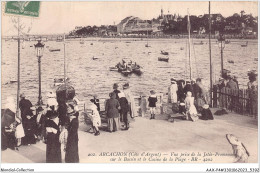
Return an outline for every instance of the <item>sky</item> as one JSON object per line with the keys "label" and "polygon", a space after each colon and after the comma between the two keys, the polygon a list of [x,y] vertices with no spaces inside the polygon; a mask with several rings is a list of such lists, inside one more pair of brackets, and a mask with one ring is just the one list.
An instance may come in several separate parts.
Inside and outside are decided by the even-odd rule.
{"label": "sky", "polygon": [[[187,11],[189,11],[190,15],[202,15],[208,13],[208,1],[196,1],[192,2],[168,1],[162,2],[158,1],[148,2],[130,2],[125,1],[103,2],[85,2],[81,1],[77,2],[68,2],[70,1],[62,2],[61,1],[55,2],[45,1],[40,3],[40,16],[36,18],[21,17],[20,20],[25,27],[25,32],[31,27],[29,34],[54,34],[67,33],[72,30],[77,26],[109,25],[118,24],[123,19],[128,16],[135,16],[144,19],[148,19],[157,18],[160,14],[162,9],[164,10],[164,14],[179,14],[183,16],[187,15]],[[251,2],[242,1],[230,2],[216,1],[211,3],[211,13],[220,13],[225,17],[230,16],[243,10],[248,14],[252,14],[254,16],[258,16],[258,6],[257,1]],[[17,17],[4,14],[4,10],[2,10],[2,36],[17,34],[17,30],[13,26],[12,19]]]}

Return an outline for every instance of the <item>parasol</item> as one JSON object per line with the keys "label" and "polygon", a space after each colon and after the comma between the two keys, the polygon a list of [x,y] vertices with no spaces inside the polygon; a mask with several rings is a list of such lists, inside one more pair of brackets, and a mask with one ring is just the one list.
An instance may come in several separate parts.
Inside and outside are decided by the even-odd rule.
{"label": "parasol", "polygon": [[71,86],[67,84],[66,85],[64,84],[60,85],[62,86],[58,86],[60,87],[56,90],[57,100],[58,103],[62,102],[64,103],[68,100],[70,100],[74,98],[75,94],[75,89]]}
{"label": "parasol", "polygon": [[9,109],[1,109],[1,125],[2,127],[6,126],[9,127],[14,121],[15,123],[15,113]]}

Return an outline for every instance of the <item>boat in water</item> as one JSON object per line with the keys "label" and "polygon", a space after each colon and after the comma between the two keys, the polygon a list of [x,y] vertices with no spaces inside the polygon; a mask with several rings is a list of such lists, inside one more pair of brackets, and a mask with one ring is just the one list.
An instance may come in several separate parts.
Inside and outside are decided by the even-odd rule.
{"label": "boat in water", "polygon": [[168,62],[169,61],[169,57],[158,57],[158,61],[163,61]]}
{"label": "boat in water", "polygon": [[124,60],[123,63],[121,63],[119,62],[115,67],[111,67],[109,68],[111,72],[112,71],[117,71],[126,76],[130,74],[135,73],[136,75],[140,75],[142,74],[141,67],[141,66],[135,63],[133,65],[132,61],[129,61],[127,64]]}
{"label": "boat in water", "polygon": [[50,48],[49,51],[51,52],[60,51],[60,49],[56,49]]}
{"label": "boat in water", "polygon": [[202,40],[201,42],[197,43],[192,43],[195,45],[203,45],[204,44]]}
{"label": "boat in water", "polygon": [[[64,78],[55,78],[54,81],[54,86],[59,86],[63,84],[65,84]],[[66,78],[66,83],[67,83],[71,80],[69,78]]]}
{"label": "boat in water", "polygon": [[165,51],[161,50],[161,54],[165,55],[169,55],[169,53]]}
{"label": "boat in water", "polygon": [[242,44],[241,47],[247,47],[248,46],[248,42],[247,40],[246,44]]}

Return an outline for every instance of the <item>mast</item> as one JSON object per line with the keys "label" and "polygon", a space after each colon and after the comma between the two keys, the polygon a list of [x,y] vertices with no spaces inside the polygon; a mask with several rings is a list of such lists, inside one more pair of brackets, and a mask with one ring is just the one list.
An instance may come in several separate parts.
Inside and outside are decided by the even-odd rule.
{"label": "mast", "polygon": [[20,88],[20,17],[18,17],[18,27],[17,25],[18,31],[18,66],[17,81],[17,100],[16,115],[17,117],[21,118],[19,114],[19,104]]}
{"label": "mast", "polygon": [[187,18],[188,22],[187,26],[188,24],[187,28],[188,26],[188,43],[189,57],[189,62],[190,76],[190,81],[192,78],[192,74],[191,59],[191,52],[190,47],[191,49],[190,43],[191,45],[190,38],[190,32],[191,28],[189,14],[189,10],[188,12],[188,17]]}
{"label": "mast", "polygon": [[65,88],[66,86],[66,51],[65,38],[65,33],[64,36],[64,78]]}
{"label": "mast", "polygon": [[210,104],[212,101],[212,65],[211,50],[211,20],[210,5],[210,0],[209,2],[209,49],[210,63]]}

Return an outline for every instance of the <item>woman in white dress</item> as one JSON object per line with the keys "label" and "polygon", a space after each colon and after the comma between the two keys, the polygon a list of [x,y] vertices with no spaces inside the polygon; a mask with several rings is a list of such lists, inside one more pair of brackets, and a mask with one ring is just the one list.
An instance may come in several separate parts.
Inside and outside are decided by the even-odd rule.
{"label": "woman in white dress", "polygon": [[171,80],[171,84],[168,90],[168,97],[169,103],[177,103],[177,95],[178,87],[175,79],[172,78]]}
{"label": "woman in white dress", "polygon": [[194,121],[198,120],[197,112],[196,108],[194,104],[194,97],[192,97],[192,93],[189,91],[188,90],[187,95],[185,99],[186,115],[186,119],[188,120],[190,116],[190,118],[193,122]]}

